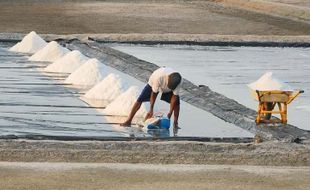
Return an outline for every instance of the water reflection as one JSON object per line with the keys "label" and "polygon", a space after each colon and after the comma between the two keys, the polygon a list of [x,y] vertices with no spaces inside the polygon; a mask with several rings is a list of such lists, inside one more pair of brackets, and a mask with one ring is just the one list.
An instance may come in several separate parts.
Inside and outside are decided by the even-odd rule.
{"label": "water reflection", "polygon": [[153,137],[156,138],[165,138],[170,137],[170,130],[168,129],[148,129],[147,132],[149,134]]}

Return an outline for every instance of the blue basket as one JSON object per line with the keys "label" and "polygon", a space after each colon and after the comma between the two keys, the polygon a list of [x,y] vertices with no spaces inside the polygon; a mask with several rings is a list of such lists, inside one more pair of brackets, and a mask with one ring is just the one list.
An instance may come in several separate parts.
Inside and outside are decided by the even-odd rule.
{"label": "blue basket", "polygon": [[154,124],[149,124],[147,127],[147,129],[159,129],[159,126],[153,125]]}
{"label": "blue basket", "polygon": [[165,118],[161,118],[160,121],[160,123],[159,124],[161,128],[169,129],[170,127],[170,119],[163,117]]}

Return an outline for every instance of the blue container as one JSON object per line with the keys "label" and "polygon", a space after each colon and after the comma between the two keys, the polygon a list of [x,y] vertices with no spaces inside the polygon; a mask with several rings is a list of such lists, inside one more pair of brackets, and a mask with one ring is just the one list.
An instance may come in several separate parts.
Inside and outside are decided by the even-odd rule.
{"label": "blue container", "polygon": [[170,119],[169,119],[165,117],[164,117],[160,119],[160,123],[159,124],[161,128],[169,129],[170,127]]}
{"label": "blue container", "polygon": [[151,124],[150,123],[147,127],[147,129],[159,129],[159,127],[155,125]]}

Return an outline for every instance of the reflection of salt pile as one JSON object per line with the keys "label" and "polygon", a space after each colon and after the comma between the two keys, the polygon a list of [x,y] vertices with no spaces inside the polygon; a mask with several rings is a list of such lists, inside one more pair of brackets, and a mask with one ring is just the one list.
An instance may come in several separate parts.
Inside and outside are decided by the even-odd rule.
{"label": "reflection of salt pile", "polygon": [[[112,115],[128,116],[133,106],[137,99],[139,91],[137,86],[132,86],[125,92],[116,98],[112,103],[108,105],[104,111],[105,114]],[[144,117],[147,112],[145,107],[143,104],[135,116],[140,117]]]}
{"label": "reflection of salt pile", "polygon": [[96,84],[100,81],[106,76],[111,73],[111,69],[110,69],[106,66],[96,59],[91,59],[84,63],[84,64],[71,74],[68,77],[65,81],[65,83],[69,84],[87,86],[91,86]]}
{"label": "reflection of salt pile", "polygon": [[88,60],[88,58],[76,50],[73,51],[68,53],[62,57],[46,67],[44,70],[48,72],[54,72],[67,73],[71,73],[75,71],[77,69],[84,63]]}
{"label": "reflection of salt pile", "polygon": [[55,61],[69,52],[69,50],[59,45],[57,42],[53,41],[49,43],[44,47],[44,48],[38,51],[28,59],[31,61],[44,61],[51,62]]}
{"label": "reflection of salt pile", "polygon": [[274,74],[271,72],[267,72],[256,81],[250,84],[247,86],[253,90],[266,91],[275,90],[288,91],[292,91],[292,88],[288,85],[276,78],[272,76]]}
{"label": "reflection of salt pile", "polygon": [[85,97],[90,99],[94,99],[103,100],[112,101],[115,99],[124,92],[124,90],[128,85],[123,82],[120,76],[112,73],[106,77],[99,83],[96,85],[85,94]]}
{"label": "reflection of salt pile", "polygon": [[31,32],[23,38],[23,40],[12,47],[8,50],[15,52],[30,53],[34,53],[43,48],[47,45],[47,41],[46,43],[40,36],[36,34],[37,33],[33,31]]}

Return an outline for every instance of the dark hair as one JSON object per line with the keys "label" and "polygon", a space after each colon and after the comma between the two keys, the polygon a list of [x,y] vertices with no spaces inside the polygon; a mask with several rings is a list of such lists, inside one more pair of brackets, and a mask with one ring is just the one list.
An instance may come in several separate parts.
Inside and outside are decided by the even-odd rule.
{"label": "dark hair", "polygon": [[168,88],[172,90],[176,89],[176,88],[181,82],[182,78],[180,74],[176,72],[175,73],[171,73],[168,77]]}

